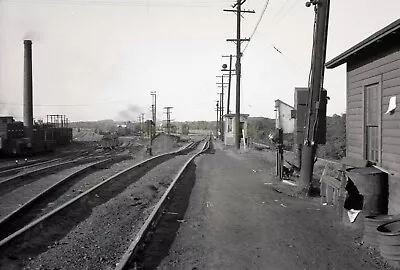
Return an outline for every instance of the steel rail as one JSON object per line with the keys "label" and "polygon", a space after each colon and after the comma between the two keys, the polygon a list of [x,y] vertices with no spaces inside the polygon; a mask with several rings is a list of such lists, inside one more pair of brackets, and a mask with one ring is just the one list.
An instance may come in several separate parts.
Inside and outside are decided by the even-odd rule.
{"label": "steel rail", "polygon": [[0,220],[0,239],[3,239],[18,230],[19,228],[16,227],[18,223],[20,218],[26,215],[31,210],[33,206],[41,201],[54,192],[58,188],[70,180],[84,173],[92,168],[110,163],[117,162],[124,160],[129,156],[118,156],[113,158],[112,157],[102,160],[96,162],[85,166],[77,171],[73,172],[55,183],[38,194],[6,216]]}
{"label": "steel rail", "polygon": [[81,165],[86,163],[93,162],[100,159],[101,160],[108,158],[104,156],[95,156],[91,157],[86,157],[81,159],[77,159],[66,161],[59,163],[53,164],[33,170],[16,174],[5,179],[0,182],[0,196],[8,193],[23,185],[23,180],[28,177],[33,177],[40,174],[44,172],[50,173],[56,170],[67,168],[72,165]]}
{"label": "steel rail", "polygon": [[162,210],[169,199],[171,191],[173,190],[176,184],[182,176],[190,164],[196,157],[205,152],[209,149],[210,145],[210,140],[207,140],[203,146],[202,150],[192,156],[182,167],[160,199],[147,219],[128,248],[117,265],[115,270],[124,270],[129,268],[131,263],[130,262],[136,252],[144,241],[148,232],[154,225],[162,214]]}
{"label": "steel rail", "polygon": [[134,170],[145,166],[156,160],[171,156],[179,155],[191,150],[196,144],[195,142],[191,142],[177,150],[149,158],[117,173],[105,180],[86,191],[73,198],[67,202],[41,217],[37,219],[10,235],[0,241],[0,249],[2,250],[10,246],[15,242],[19,241],[25,243],[22,245],[26,245],[26,240],[32,235],[37,235],[37,231],[38,232],[42,231],[42,227],[44,223],[50,219],[58,214],[62,215],[62,211],[74,206],[78,207],[82,207],[82,203],[84,204],[88,199],[91,195],[99,193],[102,188],[106,188],[108,185],[118,181],[120,177],[125,175]]}

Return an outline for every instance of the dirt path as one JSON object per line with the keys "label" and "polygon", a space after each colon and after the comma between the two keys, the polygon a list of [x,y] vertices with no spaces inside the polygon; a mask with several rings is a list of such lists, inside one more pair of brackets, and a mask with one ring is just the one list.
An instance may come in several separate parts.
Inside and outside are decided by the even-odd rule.
{"label": "dirt path", "polygon": [[275,191],[271,184],[274,180],[272,176],[273,164],[268,161],[216,147],[215,154],[200,157],[197,162],[196,179],[185,218],[171,247],[168,256],[164,258],[159,269],[338,269],[391,269],[382,262],[378,252],[366,248],[360,244],[361,240],[360,232],[343,227],[339,222],[332,208],[321,206],[317,201],[294,198]]}

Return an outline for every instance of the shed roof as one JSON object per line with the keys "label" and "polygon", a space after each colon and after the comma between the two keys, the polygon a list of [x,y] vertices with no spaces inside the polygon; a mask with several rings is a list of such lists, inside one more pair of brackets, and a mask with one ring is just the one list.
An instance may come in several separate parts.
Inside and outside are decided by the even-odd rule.
{"label": "shed roof", "polygon": [[349,49],[326,63],[326,68],[330,69],[338,66],[347,62],[349,58],[358,52],[367,48],[373,45],[382,40],[390,35],[395,34],[400,37],[400,18],[384,28],[375,33],[359,43]]}
{"label": "shed roof", "polygon": [[278,99],[274,101],[276,102],[275,103],[277,107],[277,102],[285,105],[293,109],[294,109],[294,107],[283,101],[279,99]]}

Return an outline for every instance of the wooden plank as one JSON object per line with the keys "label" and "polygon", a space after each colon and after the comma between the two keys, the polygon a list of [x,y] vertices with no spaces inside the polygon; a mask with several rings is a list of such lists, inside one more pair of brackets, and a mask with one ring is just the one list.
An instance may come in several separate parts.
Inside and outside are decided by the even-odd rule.
{"label": "wooden plank", "polygon": [[[379,148],[378,157],[378,161],[379,161],[377,165],[381,165],[382,155],[382,113],[379,113],[378,118],[379,127],[378,130],[378,150]],[[382,75],[380,75],[380,79],[378,91],[378,111],[381,112],[382,112]]]}
{"label": "wooden plank", "polygon": [[348,102],[347,105],[347,109],[350,108],[363,108],[363,104],[362,100],[356,100],[358,101]]}
{"label": "wooden plank", "polygon": [[352,88],[347,88],[347,98],[355,95],[359,95],[363,93],[364,87],[362,86],[358,86],[360,87]]}
{"label": "wooden plank", "polygon": [[[400,121],[392,121],[384,120],[386,121],[382,121],[382,129],[400,129]],[[397,139],[400,141],[400,138]]]}
{"label": "wooden plank", "polygon": [[392,162],[386,161],[388,162],[382,163],[382,166],[385,170],[386,169],[391,172],[394,173],[394,176],[399,176],[400,174],[400,168],[398,164],[400,163],[396,162]]}
{"label": "wooden plank", "polygon": [[382,80],[384,81],[392,79],[398,77],[400,77],[400,61],[399,59],[398,67],[396,69],[383,73],[383,78]]}
{"label": "wooden plank", "polygon": [[389,64],[392,62],[397,61],[399,58],[400,60],[400,51],[398,51],[384,57],[378,59],[372,62],[362,66],[349,72],[348,72],[350,77],[353,77],[372,69],[377,68],[384,65]]}
{"label": "wooden plank", "polygon": [[400,167],[398,165],[399,163],[400,165],[400,155],[398,154],[383,152],[382,156],[382,160],[385,162],[392,162],[396,163],[400,170]]}
{"label": "wooden plank", "polygon": [[392,87],[388,87],[384,88],[383,86],[382,90],[383,88],[382,95],[384,97],[388,96],[399,95],[400,93],[400,86],[396,86]]}
{"label": "wooden plank", "polygon": [[346,156],[354,158],[360,158],[360,159],[362,158],[362,154],[361,153],[353,152],[352,149],[347,149],[346,152]]}
{"label": "wooden plank", "polygon": [[360,148],[360,151],[362,146],[362,141],[359,140],[349,139],[347,141],[347,146],[350,147],[355,147]]}
{"label": "wooden plank", "polygon": [[384,143],[382,148],[384,153],[386,153],[400,155],[400,146],[391,145],[385,144]]}
{"label": "wooden plank", "polygon": [[[390,98],[395,95],[391,95],[393,96],[386,96],[382,97],[382,104],[384,105],[388,105],[389,103]],[[397,99],[397,104],[400,105],[400,98],[398,101]]]}
{"label": "wooden plank", "polygon": [[347,131],[346,131],[348,135],[349,138],[352,139],[353,139],[353,136],[357,136],[357,140],[359,139],[358,136],[364,135],[363,134],[363,130],[361,126],[361,128],[359,127],[347,127]]}
{"label": "wooden plank", "polygon": [[363,128],[362,121],[360,120],[356,120],[348,121],[348,117],[351,115],[346,115],[346,127],[361,128],[361,129]]}
{"label": "wooden plank", "polygon": [[362,125],[361,121],[352,121],[346,124],[347,128],[358,128],[362,129]]}
{"label": "wooden plank", "polygon": [[348,115],[350,116],[346,116],[346,120],[351,121],[362,121],[363,117],[362,115]]}
{"label": "wooden plank", "polygon": [[387,137],[383,136],[382,138],[382,142],[383,144],[392,145],[400,146],[400,139],[395,137]]}
{"label": "wooden plank", "polygon": [[356,108],[348,108],[347,116],[348,115],[359,115],[363,113],[363,108],[359,107],[354,107]]}
{"label": "wooden plank", "polygon": [[383,89],[393,87],[400,86],[400,77],[396,77],[398,78],[394,78],[389,80],[383,81],[383,86],[381,87],[385,88]]}
{"label": "wooden plank", "polygon": [[347,97],[347,103],[350,103],[356,101],[361,101],[362,99],[362,91],[361,93],[353,95]]}
{"label": "wooden plank", "polygon": [[383,108],[382,112],[383,116],[383,121],[400,121],[400,105],[399,103],[397,103],[398,104],[397,106],[399,109],[396,109],[395,113],[393,115],[387,114],[385,114],[386,111],[388,107],[388,104],[384,105]]}
{"label": "wooden plank", "polygon": [[354,157],[361,158],[362,154],[362,151],[360,147],[358,147],[348,146],[347,149],[348,152],[351,153],[355,154],[356,156]]}
{"label": "wooden plank", "polygon": [[398,129],[383,129],[382,134],[382,136],[393,137],[399,138],[400,140],[400,130]]}
{"label": "wooden plank", "polygon": [[[394,61],[375,68],[373,68],[359,74],[352,76],[349,77],[349,83],[352,83],[363,80],[382,74],[389,73],[400,68],[400,58],[396,60],[394,60]],[[387,75],[390,76],[392,75]]]}

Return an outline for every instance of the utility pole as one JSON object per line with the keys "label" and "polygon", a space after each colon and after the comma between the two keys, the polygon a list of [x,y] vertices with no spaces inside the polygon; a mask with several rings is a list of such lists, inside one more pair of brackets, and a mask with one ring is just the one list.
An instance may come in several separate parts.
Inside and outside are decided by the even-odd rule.
{"label": "utility pole", "polygon": [[[227,104],[226,114],[229,114],[230,112],[230,99],[231,87],[231,83],[232,71],[236,71],[234,70],[232,70],[232,60],[233,56],[232,54],[228,56],[222,56],[225,57],[229,57],[229,64],[228,87]],[[225,71],[227,70],[222,70]]]}
{"label": "utility pole", "polygon": [[141,137],[143,137],[144,133],[144,126],[143,128],[144,120],[144,113],[141,113],[141,115],[139,115],[140,129]]}
{"label": "utility pole", "polygon": [[223,140],[223,119],[222,121],[223,115],[223,106],[220,104],[223,104],[223,93],[217,93],[219,96],[219,127],[220,135],[220,139]]}
{"label": "utility pole", "polygon": [[300,175],[300,187],[308,192],[313,175],[314,161],[317,147],[316,140],[316,132],[319,117],[318,112],[320,104],[320,97],[323,86],[326,56],[327,38],[328,30],[329,12],[330,0],[313,0],[306,3],[307,8],[314,4],[315,14],[314,38],[312,54],[311,69],[311,78],[309,84],[309,96],[306,120],[306,129],[304,135],[304,142],[302,152],[302,163]]}
{"label": "utility pole", "polygon": [[221,78],[221,83],[217,83],[218,87],[221,87],[222,91],[223,92],[219,94],[221,95],[220,98],[220,121],[221,139],[224,140],[224,123],[223,119],[224,101],[224,91],[225,85],[228,83],[224,83],[224,75],[220,76],[216,76],[217,78]]}
{"label": "utility pole", "polygon": [[216,104],[216,113],[217,111],[216,120],[216,137],[219,138],[219,131],[218,133],[219,129],[219,101],[217,101]]}
{"label": "utility pole", "polygon": [[152,142],[152,138],[155,136],[156,132],[156,91],[151,91],[150,93],[152,97],[152,105],[151,109],[152,113],[152,120],[154,124],[154,132],[152,129],[152,136],[150,142]]}
{"label": "utility pole", "polygon": [[166,114],[167,120],[166,118],[167,126],[167,134],[170,134],[170,125],[171,117],[170,119],[171,109],[174,107],[164,107],[165,110],[166,108]]}
{"label": "utility pole", "polygon": [[241,23],[242,13],[255,13],[255,11],[246,10],[242,10],[242,6],[247,0],[237,0],[237,3],[232,7],[237,9],[225,9],[224,11],[228,12],[232,12],[236,13],[237,19],[237,34],[236,39],[227,39],[227,41],[236,42],[236,99],[235,122],[235,145],[236,149],[240,149],[240,140],[241,136],[240,123],[240,92],[241,70],[241,59],[242,55],[241,48],[241,42],[250,41],[250,39],[246,38],[241,40]]}

